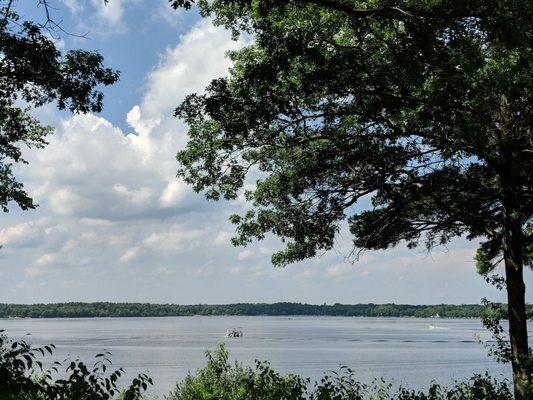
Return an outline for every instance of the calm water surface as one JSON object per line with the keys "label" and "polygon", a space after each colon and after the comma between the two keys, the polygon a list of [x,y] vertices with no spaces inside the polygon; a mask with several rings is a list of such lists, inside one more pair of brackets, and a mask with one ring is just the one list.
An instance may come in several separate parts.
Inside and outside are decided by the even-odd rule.
{"label": "calm water surface", "polygon": [[[473,337],[477,334],[488,340],[487,334],[478,320],[442,319],[319,317],[165,317],[159,318],[73,319],[40,319],[0,320],[0,329],[5,329],[10,337],[19,338],[30,332],[29,340],[36,345],[52,343],[57,346],[54,359],[61,360],[70,355],[92,364],[94,355],[105,349],[111,352],[114,366],[124,368],[128,378],[140,372],[147,372],[156,380],[152,394],[163,395],[173,388],[177,379],[205,364],[204,351],[224,341],[232,357],[252,366],[254,359],[269,360],[274,368],[283,373],[294,372],[315,380],[320,378],[325,371],[338,369],[341,364],[352,367],[362,382],[381,376],[419,388],[426,387],[433,379],[443,383],[470,376],[474,373],[488,371],[494,376],[510,377],[508,366],[497,364],[488,357],[485,350]],[[223,338],[226,330],[233,327],[241,327],[245,337],[232,339]]]}

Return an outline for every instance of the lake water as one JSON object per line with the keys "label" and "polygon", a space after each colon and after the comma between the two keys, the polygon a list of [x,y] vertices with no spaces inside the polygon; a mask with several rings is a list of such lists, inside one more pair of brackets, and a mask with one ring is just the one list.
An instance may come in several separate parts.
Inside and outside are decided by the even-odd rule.
{"label": "lake water", "polygon": [[[426,388],[432,380],[444,383],[470,376],[474,373],[488,371],[494,376],[510,378],[510,367],[496,363],[486,355],[486,351],[473,337],[478,334],[485,339],[490,338],[478,320],[445,319],[318,317],[199,317],[188,317],[89,319],[40,319],[0,320],[0,329],[5,329],[10,337],[20,338],[27,333],[32,334],[27,339],[36,345],[52,343],[57,346],[53,359],[62,360],[67,356],[76,357],[92,364],[94,355],[105,349],[111,352],[114,367],[122,367],[129,378],[140,372],[147,372],[155,379],[155,386],[150,393],[163,395],[172,389],[177,379],[183,378],[187,372],[205,365],[204,350],[215,348],[219,342],[225,342],[231,357],[250,365],[257,359],[270,361],[273,368],[284,373],[293,372],[315,380],[320,378],[325,371],[337,370],[341,364],[352,367],[361,381],[368,382],[374,377],[385,377],[416,388]],[[224,337],[226,330],[233,327],[241,327],[245,337],[230,339]]]}

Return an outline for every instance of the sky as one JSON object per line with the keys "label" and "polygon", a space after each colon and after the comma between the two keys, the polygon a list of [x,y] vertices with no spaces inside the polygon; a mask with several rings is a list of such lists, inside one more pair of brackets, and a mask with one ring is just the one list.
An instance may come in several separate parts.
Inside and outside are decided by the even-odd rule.
{"label": "sky", "polygon": [[[313,259],[281,269],[271,266],[270,256],[281,244],[273,237],[246,247],[234,247],[229,244],[234,228],[228,221],[229,214],[241,213],[249,208],[244,200],[209,202],[176,177],[176,152],[185,146],[187,127],[172,116],[174,109],[187,94],[202,91],[211,79],[225,75],[230,64],[225,51],[244,46],[247,39],[232,40],[229,33],[199,17],[197,11],[172,10],[165,0],[113,0],[105,7],[102,0],[53,0],[54,16],[66,31],[87,37],[60,34],[55,39],[62,50],[77,48],[97,50],[103,54],[106,64],[121,71],[121,81],[105,90],[105,105],[102,114],[74,115],[57,111],[52,104],[34,111],[34,115],[56,128],[45,150],[24,151],[30,165],[17,167],[16,174],[39,205],[36,210],[22,212],[14,207],[0,218],[0,302],[21,303],[41,303],[67,301],[118,301],[193,304],[199,303],[266,302],[289,301],[315,303],[407,303],[411,304],[478,303],[483,296],[493,300],[504,300],[503,294],[488,285],[475,272],[473,257],[477,243],[460,238],[429,253],[424,249],[409,250],[404,246],[377,252],[366,252],[356,261],[351,256],[351,239],[346,227],[342,227],[334,249]],[[18,1],[18,12],[28,18],[43,18],[43,9],[37,7],[37,1]],[[526,271],[526,285],[533,284],[532,273]]]}

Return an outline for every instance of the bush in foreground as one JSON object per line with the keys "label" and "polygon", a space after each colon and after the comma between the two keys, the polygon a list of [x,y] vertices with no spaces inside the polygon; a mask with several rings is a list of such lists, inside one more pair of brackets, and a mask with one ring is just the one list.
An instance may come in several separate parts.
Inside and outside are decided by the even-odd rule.
{"label": "bush in foreground", "polygon": [[215,352],[206,352],[207,365],[193,374],[189,374],[183,381],[178,383],[176,387],[166,400],[509,400],[513,399],[508,382],[495,380],[486,375],[475,375],[468,381],[455,383],[450,387],[445,387],[432,383],[427,392],[410,390],[403,387],[395,388],[381,380],[368,385],[356,381],[352,370],[343,366],[338,372],[327,375],[312,387],[309,380],[292,374],[281,375],[275,371],[265,362],[256,362],[255,368],[246,367],[237,362],[231,364],[228,359],[228,352],[222,344]]}
{"label": "bush in foreground", "polygon": [[148,384],[153,384],[151,379],[143,373],[134,379],[128,387],[121,389],[117,386],[117,381],[124,372],[120,369],[109,371],[111,363],[109,357],[110,353],[103,353],[95,355],[95,362],[93,366],[89,367],[79,360],[56,362],[49,370],[44,370],[39,356],[43,357],[46,353],[53,354],[54,344],[40,347],[33,347],[24,340],[12,341],[0,330],[0,400],[109,400],[118,397],[122,400],[137,400],[142,398],[142,394],[146,389]]}

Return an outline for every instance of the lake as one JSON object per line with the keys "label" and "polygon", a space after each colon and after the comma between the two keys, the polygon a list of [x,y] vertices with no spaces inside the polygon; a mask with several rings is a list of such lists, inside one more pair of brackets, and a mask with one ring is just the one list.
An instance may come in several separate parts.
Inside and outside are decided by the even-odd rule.
{"label": "lake", "polygon": [[[210,317],[184,317],[63,319],[0,319],[0,329],[5,329],[10,337],[20,338],[27,333],[32,334],[26,339],[37,345],[53,343],[57,346],[54,356],[54,360],[63,360],[66,356],[77,357],[91,364],[95,355],[105,349],[111,352],[114,367],[123,367],[128,377],[145,371],[155,379],[155,385],[151,393],[161,395],[168,393],[178,379],[205,364],[204,350],[215,348],[220,341],[225,343],[232,357],[252,366],[254,359],[268,360],[275,369],[284,373],[293,372],[315,380],[320,378],[325,371],[337,370],[341,364],[354,368],[359,381],[368,382],[374,377],[383,377],[417,388],[427,387],[432,380],[445,383],[487,371],[493,376],[510,378],[510,367],[496,363],[486,355],[486,351],[475,339],[476,333],[486,340],[490,338],[478,320],[453,319],[316,317]],[[224,338],[226,329],[240,326],[244,334],[242,338]]]}

